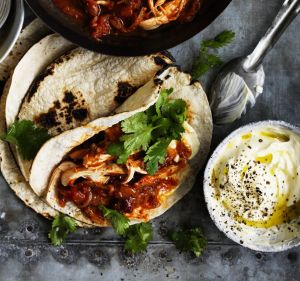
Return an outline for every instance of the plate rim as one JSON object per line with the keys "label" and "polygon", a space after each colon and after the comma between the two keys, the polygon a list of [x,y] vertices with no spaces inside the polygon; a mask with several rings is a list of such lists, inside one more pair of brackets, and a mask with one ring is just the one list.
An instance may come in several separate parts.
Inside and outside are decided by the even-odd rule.
{"label": "plate rim", "polygon": [[13,27],[12,29],[16,28],[14,35],[11,34],[8,36],[9,46],[6,50],[1,56],[0,54],[0,63],[2,63],[6,57],[7,57],[14,46],[21,32],[23,26],[24,20],[25,15],[24,6],[23,0],[14,0],[14,2],[13,4],[11,0],[11,7],[10,12],[14,9],[15,16],[16,22],[11,26]]}

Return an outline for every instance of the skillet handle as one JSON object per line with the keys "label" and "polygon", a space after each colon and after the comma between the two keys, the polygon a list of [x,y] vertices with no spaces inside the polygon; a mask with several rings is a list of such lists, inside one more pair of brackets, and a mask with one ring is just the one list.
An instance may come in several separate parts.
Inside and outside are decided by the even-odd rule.
{"label": "skillet handle", "polygon": [[263,60],[266,55],[272,48],[281,36],[284,31],[298,14],[300,10],[300,0],[285,0],[282,7],[279,12],[275,19],[263,38],[260,41],[252,53],[248,56],[243,65],[244,70],[247,72],[251,72],[256,71],[261,64]]}

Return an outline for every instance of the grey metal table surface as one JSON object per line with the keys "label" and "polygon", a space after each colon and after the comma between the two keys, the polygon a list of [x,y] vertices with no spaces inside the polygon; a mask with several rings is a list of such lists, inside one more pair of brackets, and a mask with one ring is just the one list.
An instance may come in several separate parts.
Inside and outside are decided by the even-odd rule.
{"label": "grey metal table surface", "polygon": [[[122,249],[122,242],[116,237],[111,229],[102,229],[80,230],[70,236],[65,244],[58,248],[51,246],[47,238],[50,223],[32,211],[19,201],[0,175],[0,281],[17,280],[183,280],[300,280],[300,247],[279,253],[259,253],[242,247],[227,239],[215,226],[209,217],[203,198],[202,187],[202,171],[193,189],[185,198],[162,216],[153,221],[155,236],[146,253],[135,255],[125,253]],[[300,34],[299,30],[300,18],[298,18],[288,29],[264,63],[267,76],[264,94],[259,99],[255,108],[239,121],[231,125],[214,128],[212,149],[235,128],[253,121],[272,119],[284,120],[300,126]],[[231,46],[224,49],[221,54],[225,60],[248,53],[263,34],[282,4],[283,0],[233,0],[224,13],[203,32],[190,40],[170,50],[184,70],[189,70],[199,48],[200,39],[214,36],[226,28],[236,31],[237,38]],[[179,253],[167,238],[167,231],[179,227],[189,227],[191,226],[201,226],[209,241],[209,245],[201,258],[194,258],[190,253]],[[204,77],[203,84],[207,88],[215,72]],[[27,22],[34,17],[27,8]]]}

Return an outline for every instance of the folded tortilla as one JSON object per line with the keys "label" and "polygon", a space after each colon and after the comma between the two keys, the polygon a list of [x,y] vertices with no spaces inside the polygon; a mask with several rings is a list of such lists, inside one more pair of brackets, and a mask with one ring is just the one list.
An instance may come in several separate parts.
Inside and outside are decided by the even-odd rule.
{"label": "folded tortilla", "polygon": [[[151,79],[159,69],[168,64],[173,63],[167,53],[159,53],[142,57],[115,57],[99,54],[80,48],[75,48],[73,44],[55,33],[44,38],[32,47],[23,57],[13,71],[9,84],[5,111],[7,128],[17,120],[30,120],[38,125],[47,129],[52,136],[59,134],[67,130],[84,125],[97,118],[108,115],[137,89]],[[15,150],[16,158],[24,176],[28,181],[32,162],[23,160]]]}
{"label": "folded tortilla", "polygon": [[[25,179],[20,170],[8,143],[4,142],[0,140],[0,168],[3,176],[10,187],[15,193],[18,198],[37,213],[49,219],[57,215],[59,212],[51,207],[35,194],[28,183]],[[16,66],[19,60],[28,50],[31,46],[43,38],[43,37],[51,32],[40,20],[36,19],[23,30],[17,42],[12,51],[12,55],[4,60],[0,67],[0,80],[4,80],[9,78],[10,70]],[[10,79],[9,79],[1,96],[0,105],[0,133],[6,131],[5,109],[8,91],[10,84]],[[77,221],[77,226],[91,227],[78,221]]]}
{"label": "folded tortilla", "polygon": [[179,71],[176,67],[169,67],[160,72],[152,79],[129,98],[120,107],[116,109],[116,114],[112,116],[97,119],[83,126],[70,130],[51,139],[45,143],[38,153],[33,163],[30,176],[30,184],[37,195],[44,197],[48,204],[55,209],[85,223],[97,226],[107,226],[109,222],[105,221],[100,223],[93,221],[85,215],[75,204],[69,201],[63,208],[58,202],[56,188],[60,180],[61,168],[60,164],[69,152],[100,132],[132,116],[138,112],[144,111],[156,102],[162,89],[168,89],[173,88],[173,93],[168,97],[171,99],[182,99],[186,101],[187,107],[187,125],[192,133],[195,140],[191,143],[192,149],[192,157],[189,161],[187,166],[176,174],[179,183],[171,192],[164,194],[160,201],[160,205],[156,208],[146,210],[142,218],[137,215],[129,216],[131,223],[135,223],[152,219],[162,214],[172,206],[179,200],[192,188],[198,172],[204,163],[209,150],[212,134],[212,117],[207,98],[199,82],[192,81],[190,75]]}
{"label": "folded tortilla", "polygon": [[161,53],[142,57],[116,57],[95,53],[82,48],[77,48],[66,53],[57,59],[46,68],[35,80],[27,92],[19,111],[18,116],[19,119],[33,120],[38,125],[48,129],[49,133],[53,136],[57,135],[67,130],[84,125],[93,120],[105,116],[110,115],[113,110],[121,104],[140,87],[150,80],[161,67],[172,62],[168,57]]}
{"label": "folded tortilla", "polygon": [[[52,32],[37,18],[23,30],[18,42],[14,47],[12,54],[0,65],[0,80],[8,79],[1,97],[0,108],[0,132],[5,132],[8,126],[19,119],[19,113],[31,88],[31,94],[37,77],[41,77],[41,73],[45,73],[45,70],[54,60],[75,48],[75,46],[58,35],[54,34],[46,36]],[[33,209],[38,213],[48,218],[53,217],[59,213],[47,204],[34,193],[28,182],[31,161],[24,161],[17,152],[15,147],[11,146],[4,142],[0,141],[0,166],[2,174],[11,188],[22,201]],[[148,76],[151,71],[152,75],[166,63],[170,63],[172,61],[163,54],[157,54],[157,56],[153,55],[152,60],[156,62],[151,64],[145,71]],[[45,97],[36,104],[35,111],[37,115],[41,110],[48,110],[41,105]],[[78,226],[89,226],[78,221]],[[27,115],[23,118],[30,118]]]}

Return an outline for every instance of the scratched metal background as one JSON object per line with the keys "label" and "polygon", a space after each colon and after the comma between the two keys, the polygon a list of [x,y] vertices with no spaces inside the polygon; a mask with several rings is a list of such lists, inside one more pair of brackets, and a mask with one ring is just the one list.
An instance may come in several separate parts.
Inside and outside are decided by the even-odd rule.
{"label": "scratched metal background", "polygon": [[[180,202],[161,217],[154,220],[155,238],[146,252],[138,255],[126,254],[122,249],[122,243],[110,229],[80,230],[69,237],[67,242],[60,248],[51,247],[47,238],[50,223],[32,211],[17,199],[0,175],[0,281],[35,280],[155,280],[290,280],[300,280],[300,247],[286,252],[265,254],[249,250],[235,244],[218,231],[210,219],[203,200],[202,187],[202,174],[201,172],[193,190]],[[230,132],[241,125],[254,121],[269,119],[278,119],[300,125],[300,18],[297,18],[265,61],[265,70],[267,75],[265,91],[259,100],[256,107],[245,117],[233,125],[214,128],[213,148]],[[213,36],[226,28],[236,31],[238,37],[231,46],[224,49],[221,54],[226,60],[249,52],[270,24],[284,0],[233,0],[225,12],[203,32],[192,39],[170,50],[184,70],[190,69],[193,59],[197,54],[200,39]],[[194,258],[190,253],[179,253],[166,237],[169,229],[185,226],[201,226],[209,240],[209,246],[201,258]],[[214,72],[202,79],[206,88]],[[29,22],[34,16],[27,10],[26,22]]]}

